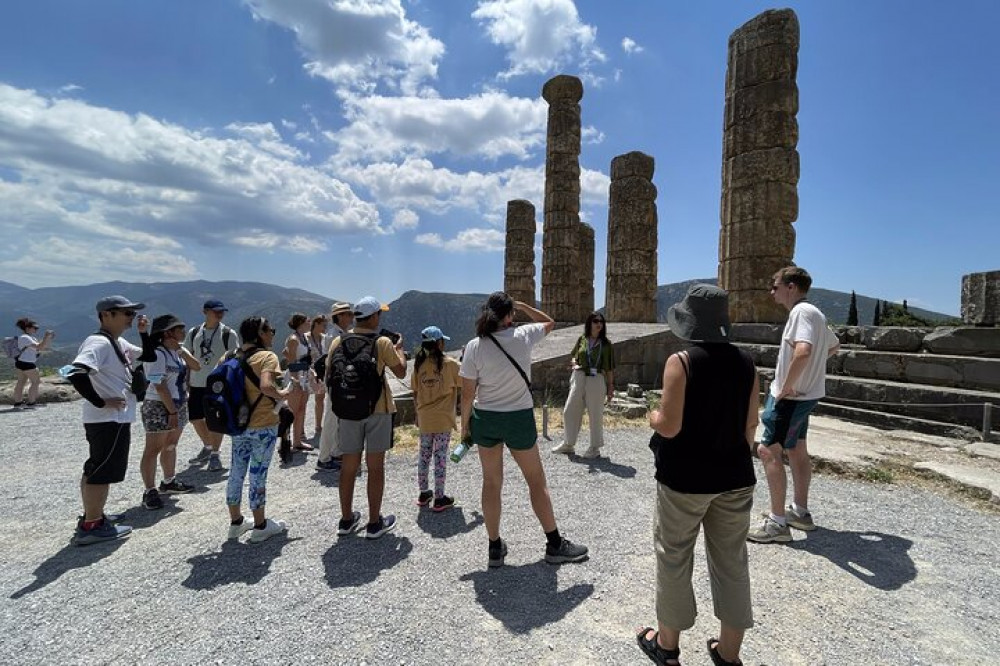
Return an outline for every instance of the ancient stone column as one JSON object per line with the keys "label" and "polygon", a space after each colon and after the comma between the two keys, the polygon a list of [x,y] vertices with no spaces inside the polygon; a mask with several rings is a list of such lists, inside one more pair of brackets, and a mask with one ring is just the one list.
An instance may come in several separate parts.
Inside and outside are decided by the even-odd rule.
{"label": "ancient stone column", "polygon": [[656,186],[651,182],[654,172],[654,158],[638,151],[616,156],[611,162],[611,181],[609,195],[605,316],[609,321],[630,322],[657,322],[657,229]]}
{"label": "ancient stone column", "polygon": [[962,281],[961,306],[961,317],[964,324],[972,326],[1000,326],[1000,270],[988,272],[976,273],[963,276]]}
{"label": "ancient stone column", "polygon": [[577,321],[583,322],[594,310],[594,291],[595,233],[594,228],[586,223],[581,223],[580,228],[579,267],[580,289],[579,293]]}
{"label": "ancient stone column", "polygon": [[504,281],[504,291],[514,299],[535,306],[535,283],[534,242],[536,230],[535,206],[526,200],[512,200],[507,203]]}
{"label": "ancient stone column", "polygon": [[560,75],[548,81],[543,87],[542,96],[549,104],[547,133],[541,293],[541,309],[558,321],[577,321],[580,308],[580,266],[577,258],[580,245],[580,177],[579,156],[581,148],[581,108],[579,104],[583,94],[582,82],[574,76]]}
{"label": "ancient stone column", "polygon": [[783,322],[787,315],[773,300],[768,292],[773,272],[792,263],[795,245],[795,231],[792,225],[798,214],[799,157],[796,149],[798,138],[798,91],[796,82],[799,27],[795,13],[790,9],[766,11],[740,27],[729,38],[725,99],[720,243],[719,248],[719,285],[730,292],[730,315],[733,322]]}

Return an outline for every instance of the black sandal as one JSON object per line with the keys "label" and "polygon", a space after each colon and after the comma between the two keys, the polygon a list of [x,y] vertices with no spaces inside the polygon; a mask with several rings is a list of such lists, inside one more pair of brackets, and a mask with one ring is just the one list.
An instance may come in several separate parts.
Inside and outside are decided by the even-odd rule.
{"label": "black sandal", "polygon": [[722,658],[718,652],[717,647],[719,642],[717,638],[710,638],[707,642],[707,648],[714,665],[715,666],[743,666],[743,661],[728,661]]}
{"label": "black sandal", "polygon": [[[654,629],[651,627],[643,627],[637,635],[637,641],[639,646],[642,650],[653,662],[662,666],[679,666],[679,662],[680,648],[669,650],[662,648],[658,642],[658,632],[654,632],[652,639],[646,637],[648,632]],[[675,664],[668,664],[668,661],[673,661]]]}

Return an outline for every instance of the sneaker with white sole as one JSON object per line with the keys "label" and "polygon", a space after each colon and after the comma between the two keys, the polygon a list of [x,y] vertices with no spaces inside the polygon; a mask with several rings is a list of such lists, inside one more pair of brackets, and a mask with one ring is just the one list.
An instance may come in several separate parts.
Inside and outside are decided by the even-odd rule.
{"label": "sneaker with white sole", "polygon": [[153,510],[162,509],[164,505],[163,501],[158,492],[155,488],[151,488],[143,492],[142,500],[142,504],[146,509]]}
{"label": "sneaker with white sole", "polygon": [[786,519],[787,525],[804,531],[812,531],[816,529],[816,526],[809,511],[799,512],[794,509],[793,505],[789,505],[786,510]]}
{"label": "sneaker with white sole", "polygon": [[106,541],[110,541],[129,536],[133,530],[131,526],[115,525],[107,520],[103,520],[98,526],[90,530],[84,530],[81,524],[77,526],[72,541],[76,546],[83,546]]}
{"label": "sneaker with white sole", "polygon": [[267,519],[263,528],[259,529],[253,526],[249,541],[256,543],[262,542],[278,534],[284,533],[287,529],[285,522]]}
{"label": "sneaker with white sole", "polygon": [[567,442],[564,442],[552,448],[551,453],[572,454],[575,452],[575,445],[571,445]]}
{"label": "sneaker with white sole", "polygon": [[600,449],[596,448],[589,448],[581,454],[581,458],[588,459],[593,459],[600,458]]}
{"label": "sneaker with white sole", "polygon": [[195,488],[191,485],[175,479],[169,482],[161,481],[159,485],[159,492],[162,494],[184,494],[192,492]]}
{"label": "sneaker with white sole", "polygon": [[380,516],[378,521],[374,523],[369,523],[366,527],[364,536],[368,539],[377,539],[396,528],[396,520],[395,516],[391,514],[387,516]]}
{"label": "sneaker with white sole", "polygon": [[245,533],[253,529],[253,523],[245,519],[240,524],[230,524],[228,532],[228,540],[236,540]]}
{"label": "sneaker with white sole", "polygon": [[209,461],[210,458],[213,453],[212,449],[207,447],[203,447],[197,455],[193,457],[188,460],[189,464],[201,464]]}
{"label": "sneaker with white sole", "polygon": [[750,531],[747,536],[748,541],[758,543],[786,543],[792,541],[791,534],[788,525],[782,526],[775,521],[768,515],[764,520],[760,528]]}
{"label": "sneaker with white sole", "polygon": [[341,519],[338,523],[338,528],[337,532],[338,536],[344,536],[352,534],[360,529],[362,524],[360,512],[354,511],[350,519]]}

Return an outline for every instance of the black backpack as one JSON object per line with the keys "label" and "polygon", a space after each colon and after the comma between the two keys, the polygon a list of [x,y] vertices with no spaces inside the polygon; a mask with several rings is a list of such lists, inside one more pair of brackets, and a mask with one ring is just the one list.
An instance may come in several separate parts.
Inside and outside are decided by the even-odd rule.
{"label": "black backpack", "polygon": [[384,382],[382,375],[377,370],[377,360],[376,343],[378,336],[374,334],[366,335],[351,333],[342,337],[340,343],[333,352],[326,377],[326,384],[331,400],[332,409],[337,418],[354,421],[363,420],[372,414],[383,392]]}

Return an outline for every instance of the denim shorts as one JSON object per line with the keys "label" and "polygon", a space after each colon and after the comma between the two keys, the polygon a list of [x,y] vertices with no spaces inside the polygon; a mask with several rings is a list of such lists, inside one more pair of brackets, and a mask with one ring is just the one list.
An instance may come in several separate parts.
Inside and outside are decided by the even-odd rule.
{"label": "denim shorts", "polygon": [[819,400],[799,400],[784,399],[780,401],[775,401],[774,395],[768,394],[761,417],[761,421],[764,426],[764,430],[761,443],[765,445],[780,443],[783,449],[791,449],[795,447],[798,441],[806,439],[810,414]]}

